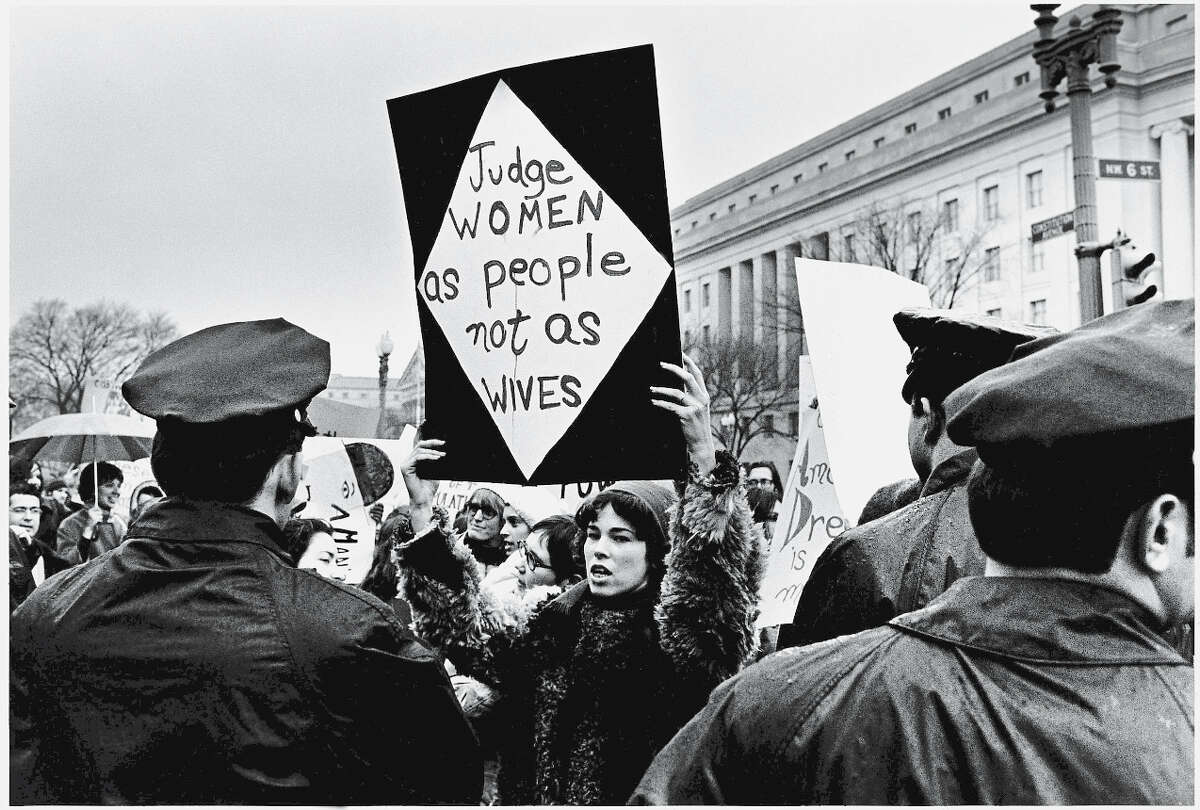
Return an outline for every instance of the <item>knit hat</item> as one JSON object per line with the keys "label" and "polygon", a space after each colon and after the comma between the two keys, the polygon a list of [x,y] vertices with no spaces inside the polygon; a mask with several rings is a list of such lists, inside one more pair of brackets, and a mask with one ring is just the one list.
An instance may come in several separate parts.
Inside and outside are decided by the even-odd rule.
{"label": "knit hat", "polygon": [[629,481],[616,482],[587,499],[577,510],[576,521],[581,530],[577,536],[575,552],[578,562],[584,561],[583,546],[586,536],[586,521],[584,517],[587,512],[592,512],[594,517],[596,501],[606,501],[606,496],[619,493],[638,502],[655,520],[658,530],[653,536],[638,537],[646,543],[648,559],[655,571],[661,572],[663,562],[670,548],[669,516],[668,511],[676,502],[676,495],[664,486],[648,481]]}
{"label": "knit hat", "polygon": [[668,511],[675,503],[677,499],[672,491],[661,485],[648,481],[627,480],[616,482],[608,487],[607,490],[624,492],[633,496],[643,502],[656,517],[662,534],[662,539],[668,546],[670,536]]}

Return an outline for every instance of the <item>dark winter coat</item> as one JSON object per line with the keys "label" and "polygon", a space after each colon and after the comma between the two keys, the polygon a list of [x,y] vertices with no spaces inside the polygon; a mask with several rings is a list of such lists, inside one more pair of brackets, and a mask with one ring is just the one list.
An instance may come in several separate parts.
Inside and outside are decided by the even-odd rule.
{"label": "dark winter coat", "polygon": [[1158,636],[1152,615],[1120,593],[1084,583],[1050,580],[974,577],[961,580],[927,607],[855,636],[776,653],[716,689],[707,705],[656,758],[632,798],[635,803],[674,804],[1183,804],[1193,804],[1193,669]]}
{"label": "dark winter coat", "polygon": [[282,533],[268,516],[237,506],[169,498],[151,505],[134,525],[129,538],[115,550],[45,581],[11,617],[10,786],[12,803],[57,804],[375,804],[476,803],[480,792],[481,768],[477,744],[438,659],[399,624],[389,608],[368,593],[295,568],[282,546]]}
{"label": "dark winter coat", "polygon": [[978,455],[973,449],[963,451],[941,462],[931,473],[918,500],[882,518],[847,531],[830,543],[817,561],[799,599],[792,624],[780,628],[777,649],[817,642],[882,625],[895,616],[923,607],[961,577],[982,575],[985,560],[971,525],[967,504],[967,480]]}
{"label": "dark winter coat", "polygon": [[701,707],[712,688],[737,670],[753,649],[757,594],[761,571],[761,541],[740,488],[737,466],[727,454],[719,454],[718,468],[706,483],[689,482],[671,518],[671,547],[662,586],[607,599],[595,598],[584,581],[535,612],[522,632],[499,631],[484,643],[472,585],[448,589],[411,570],[406,587],[420,631],[444,649],[461,671],[471,674],[501,690],[500,801],[506,804],[610,804],[624,802],[656,752]]}

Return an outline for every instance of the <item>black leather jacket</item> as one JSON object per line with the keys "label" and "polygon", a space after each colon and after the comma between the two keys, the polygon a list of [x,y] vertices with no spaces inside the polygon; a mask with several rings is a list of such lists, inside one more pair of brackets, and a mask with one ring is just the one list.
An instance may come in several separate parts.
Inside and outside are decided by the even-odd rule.
{"label": "black leather jacket", "polygon": [[477,744],[438,659],[397,622],[390,609],[370,594],[295,568],[281,546],[279,529],[269,517],[243,507],[170,498],[151,506],[131,528],[127,541],[115,550],[47,580],[11,617],[11,800],[15,803],[69,803],[408,804],[479,801],[482,767]]}

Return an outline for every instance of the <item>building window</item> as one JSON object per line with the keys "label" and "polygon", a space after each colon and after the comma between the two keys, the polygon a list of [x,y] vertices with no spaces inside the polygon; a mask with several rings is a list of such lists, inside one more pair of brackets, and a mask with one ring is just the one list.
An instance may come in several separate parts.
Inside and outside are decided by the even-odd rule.
{"label": "building window", "polygon": [[1045,299],[1030,300],[1029,313],[1029,322],[1034,325],[1046,325],[1047,309]]}
{"label": "building window", "polygon": [[856,154],[856,150],[850,150],[845,153],[845,160],[848,162],[854,158]]}
{"label": "building window", "polygon": [[691,221],[691,229],[695,229],[698,225],[700,223],[696,220]]}
{"label": "building window", "polygon": [[986,310],[986,314],[991,317],[1002,318],[1002,308],[994,308]]}
{"label": "building window", "polygon": [[918,240],[921,234],[921,214],[918,210],[907,214],[907,231],[909,239],[914,241]]}
{"label": "building window", "polygon": [[685,350],[689,348],[691,343],[691,335],[690,330],[685,329],[683,336],[683,347]]}
{"label": "building window", "polygon": [[799,435],[799,411],[791,411],[789,414],[789,423],[790,435],[794,437]]}
{"label": "building window", "polygon": [[674,229],[674,233],[675,235],[679,235],[680,234],[682,229],[678,227]]}
{"label": "building window", "polygon": [[702,335],[703,343],[706,345],[710,343],[710,325],[706,324],[702,326]]}
{"label": "building window", "polygon": [[818,172],[823,173],[827,170],[828,166],[828,162],[822,162],[818,167]]}
{"label": "building window", "polygon": [[1039,242],[1037,243],[1032,243],[1031,264],[1031,273],[1040,273],[1044,271],[1045,267],[1045,257],[1044,244]]}
{"label": "building window", "polygon": [[736,207],[736,203],[730,203],[727,209],[729,213],[731,213],[735,211]]}
{"label": "building window", "polygon": [[709,217],[709,221],[714,221],[717,215],[717,212],[713,211],[715,212],[710,212]]}
{"label": "building window", "polygon": [[753,205],[757,199],[757,195],[755,194],[751,194],[748,198],[748,204]]}
{"label": "building window", "polygon": [[803,177],[803,173],[800,173],[793,176],[793,184],[797,184],[801,181]]}
{"label": "building window", "polygon": [[772,438],[775,436],[774,421],[774,414],[766,414],[762,417],[763,427],[763,434],[764,438]]}
{"label": "building window", "polygon": [[692,294],[690,289],[684,291],[684,309],[685,313],[691,313]]}
{"label": "building window", "polygon": [[773,184],[770,188],[770,192],[772,195],[776,194],[779,188],[779,184]]}
{"label": "building window", "polygon": [[1027,207],[1031,209],[1040,207],[1042,205],[1043,189],[1043,174],[1041,170],[1026,174],[1027,203]]}
{"label": "building window", "polygon": [[988,100],[989,96],[989,92],[985,90],[978,93],[974,95],[974,103],[977,105],[982,103]]}
{"label": "building window", "polygon": [[845,260],[851,262],[856,261],[855,242],[855,238],[854,234],[846,234],[843,238],[843,252]]}
{"label": "building window", "polygon": [[914,122],[905,125],[904,129],[904,133],[907,135],[915,133],[917,129],[917,124]]}
{"label": "building window", "polygon": [[884,145],[885,141],[885,137],[879,137],[873,140],[873,148],[877,149]]}
{"label": "building window", "polygon": [[951,107],[947,107],[939,110],[938,113],[938,119],[943,120],[947,119],[951,116],[952,112]]}
{"label": "building window", "polygon": [[999,209],[998,186],[991,186],[984,189],[984,208],[985,220],[989,222],[993,222],[999,219]]}
{"label": "building window", "polygon": [[702,285],[701,296],[701,304],[702,308],[708,308],[710,305],[710,283],[705,281]]}
{"label": "building window", "polygon": [[1165,22],[1165,27],[1168,33],[1169,33],[1180,23],[1186,20],[1188,15],[1187,14],[1183,14]]}
{"label": "building window", "polygon": [[1028,84],[1030,80],[1030,75],[1028,71],[1014,76],[1014,86],[1019,87]]}
{"label": "building window", "polygon": [[983,269],[983,282],[994,282],[1000,280],[1001,274],[999,251],[999,247],[993,247],[985,250]]}
{"label": "building window", "polygon": [[957,199],[950,199],[945,202],[943,206],[943,212],[944,226],[947,233],[956,233],[959,228],[959,207]]}

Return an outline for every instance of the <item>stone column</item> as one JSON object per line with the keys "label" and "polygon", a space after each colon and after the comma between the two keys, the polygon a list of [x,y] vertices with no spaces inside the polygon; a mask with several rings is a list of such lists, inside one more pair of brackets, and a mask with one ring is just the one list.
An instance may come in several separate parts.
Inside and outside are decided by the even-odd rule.
{"label": "stone column", "polygon": [[747,330],[755,345],[761,347],[763,343],[763,319],[764,315],[763,310],[764,275],[763,258],[762,254],[755,254],[751,261],[750,268],[750,301],[747,309],[751,322],[751,328]]}
{"label": "stone column", "polygon": [[778,383],[777,367],[778,362],[777,345],[778,336],[776,304],[777,299],[778,279],[776,253],[770,252],[756,257],[755,289],[756,323],[755,339],[768,362],[777,370],[772,379],[772,386]]}
{"label": "stone column", "polygon": [[1188,163],[1188,140],[1194,129],[1182,120],[1176,119],[1150,127],[1150,136],[1161,141],[1160,155],[1162,244],[1159,258],[1162,262],[1163,296],[1169,299],[1188,298],[1194,296],[1194,226],[1192,220],[1192,181]]}
{"label": "stone column", "polygon": [[776,250],[776,260],[778,271],[776,292],[779,312],[778,350],[779,378],[790,383],[796,378],[796,370],[792,361],[800,344],[800,336],[796,332],[800,325],[800,320],[795,311],[795,306],[798,296],[794,263],[794,258],[800,254],[793,245],[788,245]]}
{"label": "stone column", "polygon": [[730,327],[728,335],[734,342],[741,335],[743,327],[743,319],[742,315],[743,305],[742,261],[733,261],[730,267]]}

